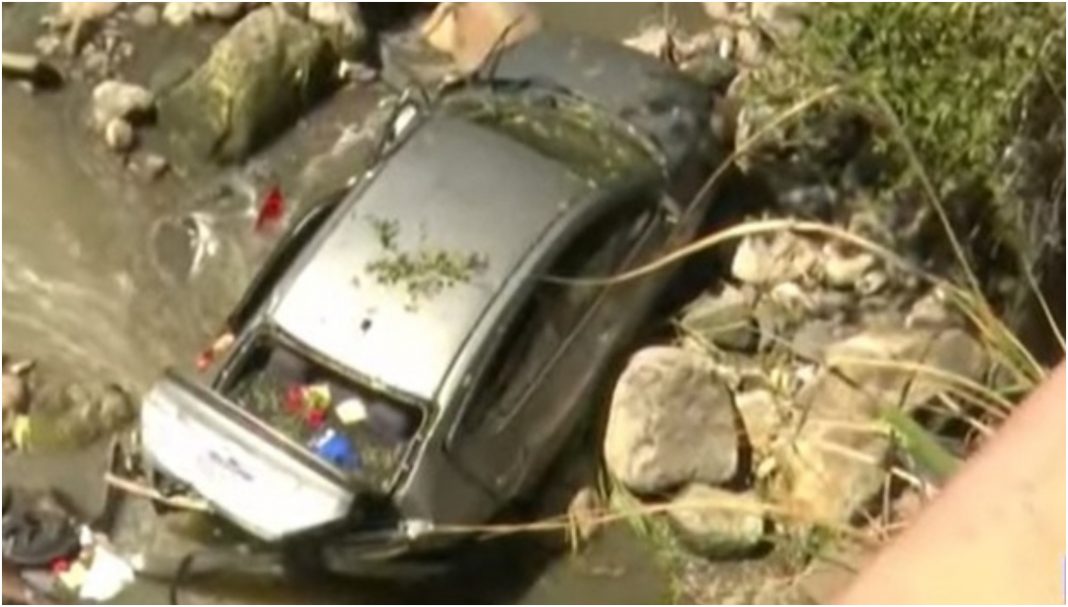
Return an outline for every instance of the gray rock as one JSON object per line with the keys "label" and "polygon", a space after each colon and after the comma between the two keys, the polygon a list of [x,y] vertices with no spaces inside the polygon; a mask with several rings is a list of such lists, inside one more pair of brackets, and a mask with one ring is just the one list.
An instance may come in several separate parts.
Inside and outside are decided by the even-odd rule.
{"label": "gray rock", "polygon": [[104,133],[104,140],[108,147],[114,151],[119,152],[124,152],[130,150],[133,146],[135,140],[135,136],[133,128],[130,123],[121,118],[114,118],[105,126]]}
{"label": "gray rock", "polygon": [[608,470],[630,490],[645,494],[659,492],[691,482],[720,483],[734,477],[738,463],[737,422],[730,392],[725,385],[711,374],[708,360],[694,353],[673,347],[652,347],[636,352],[615,386],[604,444],[604,453]]}
{"label": "gray rock", "polygon": [[160,20],[160,14],[158,8],[152,4],[141,4],[132,12],[132,20],[138,26],[147,28],[157,26]]}
{"label": "gray rock", "polygon": [[685,329],[696,334],[702,339],[723,348],[743,351],[751,349],[757,342],[757,328],[752,315],[753,306],[756,300],[756,293],[751,289],[746,288],[740,289],[727,284],[719,294],[704,294],[689,304],[683,312],[680,322]]}
{"label": "gray rock", "polygon": [[103,129],[115,119],[124,119],[132,121],[137,121],[151,116],[155,106],[155,95],[147,89],[139,85],[117,80],[106,80],[97,85],[94,89],[92,95],[93,111],[93,121],[97,128]]}
{"label": "gray rock", "polygon": [[769,241],[761,237],[751,236],[743,239],[736,250],[731,269],[733,275],[743,282],[755,284],[767,284],[797,279],[807,274],[818,260],[817,254],[812,242],[785,231],[775,234]]}
{"label": "gray rock", "polygon": [[690,550],[709,558],[732,558],[747,555],[763,540],[767,525],[764,514],[765,508],[759,498],[750,493],[736,493],[696,483],[690,485],[671,501],[667,517],[679,538]]}
{"label": "gray rock", "polygon": [[221,161],[239,160],[293,122],[302,110],[331,87],[336,69],[336,57],[325,39],[315,27],[272,7],[264,7],[252,12],[233,27],[228,34],[216,43],[207,61],[163,98],[160,103],[161,121],[182,150],[199,157],[208,156]]}
{"label": "gray rock", "polygon": [[324,2],[308,2],[307,7],[307,19],[321,27],[339,56],[349,59],[355,59],[360,57],[368,42],[368,31],[363,22],[355,3]]}

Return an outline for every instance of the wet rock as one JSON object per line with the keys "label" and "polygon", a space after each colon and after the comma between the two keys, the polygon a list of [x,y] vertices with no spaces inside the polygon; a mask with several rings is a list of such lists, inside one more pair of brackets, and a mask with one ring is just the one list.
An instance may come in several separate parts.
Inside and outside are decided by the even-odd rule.
{"label": "wet rock", "polygon": [[106,124],[104,131],[104,140],[108,147],[114,151],[119,152],[124,152],[130,150],[133,146],[135,140],[135,136],[133,128],[130,123],[121,118],[114,118]]}
{"label": "wet rock", "polygon": [[141,179],[146,182],[151,182],[160,178],[169,168],[169,164],[166,158],[158,154],[149,152],[151,153],[139,154],[131,160],[130,170]]}
{"label": "wet rock", "polygon": [[864,252],[849,256],[841,254],[835,247],[824,247],[823,273],[827,284],[833,287],[844,288],[852,288],[875,263],[875,257],[869,253]]}
{"label": "wet rock", "polygon": [[736,250],[731,269],[733,275],[743,282],[755,284],[768,284],[797,279],[807,274],[817,261],[818,256],[812,243],[789,232],[780,232],[768,239],[753,236],[744,238]]}
{"label": "wet rock", "polygon": [[752,317],[752,308],[756,300],[756,293],[750,288],[738,288],[728,285],[719,293],[714,295],[705,293],[686,307],[680,320],[683,328],[696,334],[701,338],[723,348],[742,351],[751,349],[757,342],[757,328]]}
{"label": "wet rock", "polygon": [[231,161],[240,159],[293,122],[302,110],[332,87],[337,58],[318,29],[272,7],[263,7],[251,13],[232,28],[227,35],[216,43],[208,60],[160,101],[161,121],[182,149],[198,156],[208,156],[221,161]]}
{"label": "wet rock", "polygon": [[608,470],[627,487],[638,493],[656,493],[691,482],[720,483],[734,477],[738,463],[738,440],[736,418],[730,391],[721,381],[712,375],[708,361],[695,353],[672,347],[652,347],[641,350],[632,357],[615,388],[604,443],[604,454]]}
{"label": "wet rock", "polygon": [[308,2],[307,7],[307,16],[308,20],[320,26],[333,46],[338,55],[347,59],[359,59],[368,42],[368,31],[361,18],[357,5],[353,3],[321,2]]}
{"label": "wet rock", "polygon": [[40,395],[30,413],[29,443],[31,450],[68,449],[82,447],[127,425],[135,419],[136,407],[127,394],[117,385],[90,381],[72,383],[62,386],[51,386]]}
{"label": "wet rock", "polygon": [[130,121],[138,121],[151,116],[155,106],[155,95],[147,89],[139,85],[117,80],[106,80],[95,87],[92,94],[93,108],[92,112],[94,124],[102,130],[116,119],[124,119]]}
{"label": "wet rock", "polygon": [[149,28],[158,25],[160,18],[160,13],[157,7],[152,4],[140,4],[133,12],[131,17],[134,23],[140,27]]}
{"label": "wet rock", "polygon": [[753,551],[763,540],[766,526],[763,504],[757,496],[747,493],[736,493],[696,483],[690,485],[671,501],[667,516],[679,538],[690,550],[709,558],[731,558],[743,556]]}

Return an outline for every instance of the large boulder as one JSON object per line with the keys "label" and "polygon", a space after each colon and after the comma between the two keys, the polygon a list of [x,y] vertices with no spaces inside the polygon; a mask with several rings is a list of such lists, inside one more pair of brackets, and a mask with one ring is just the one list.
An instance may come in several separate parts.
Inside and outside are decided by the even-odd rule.
{"label": "large boulder", "polygon": [[735,475],[739,456],[738,423],[730,392],[725,384],[713,375],[706,359],[695,353],[673,347],[651,347],[640,351],[633,356],[615,388],[605,437],[604,454],[609,471],[630,490],[642,494],[662,492],[691,482],[714,484],[725,482]]}
{"label": "large boulder", "polygon": [[161,120],[178,144],[188,152],[226,162],[239,160],[292,123],[300,112],[326,93],[333,84],[337,59],[326,39],[317,28],[269,5],[250,13],[217,42],[206,62],[161,99],[160,106]]}
{"label": "large boulder", "polygon": [[913,370],[917,363],[942,373],[973,381],[980,381],[989,363],[985,349],[966,333],[957,329],[899,329],[885,331],[869,330],[827,347],[826,361],[831,368],[822,372],[797,395],[796,405],[805,415],[790,444],[782,446],[778,459],[781,471],[776,500],[791,504],[815,520],[829,522],[844,522],[881,488],[886,479],[884,462],[891,441],[881,423],[881,410],[886,407],[899,407],[907,413],[930,401],[948,386],[937,376]]}
{"label": "large boulder", "polygon": [[688,486],[670,502],[666,515],[681,542],[692,551],[709,558],[730,558],[742,556],[753,551],[763,540],[767,524],[764,514],[765,507],[757,496],[747,493],[737,493],[701,484],[693,484]]}

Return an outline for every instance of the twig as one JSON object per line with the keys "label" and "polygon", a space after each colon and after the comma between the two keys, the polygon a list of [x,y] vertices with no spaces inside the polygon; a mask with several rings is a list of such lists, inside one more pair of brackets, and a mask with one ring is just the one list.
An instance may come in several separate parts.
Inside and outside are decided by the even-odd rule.
{"label": "twig", "polygon": [[144,498],[180,509],[207,513],[212,511],[208,504],[199,500],[178,496],[169,497],[163,495],[153,488],[144,485],[135,481],[107,472],[104,479],[108,485],[135,496]]}

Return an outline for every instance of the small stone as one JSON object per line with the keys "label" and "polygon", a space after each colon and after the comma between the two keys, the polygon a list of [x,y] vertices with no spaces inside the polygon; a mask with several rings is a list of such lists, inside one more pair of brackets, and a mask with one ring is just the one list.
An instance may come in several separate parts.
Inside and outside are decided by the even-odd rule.
{"label": "small stone", "polygon": [[582,487],[575,495],[570,502],[567,510],[569,519],[573,525],[579,542],[584,542],[591,538],[599,526],[598,511],[599,499],[595,490],[591,487]]}
{"label": "small stone", "polygon": [[61,47],[62,41],[60,37],[54,34],[46,34],[39,37],[35,40],[35,47],[42,55],[51,56],[55,54],[57,50]]}
{"label": "small stone", "polygon": [[242,15],[248,7],[246,3],[240,2],[194,2],[193,14],[198,17],[202,17],[222,21],[231,21],[236,19]]}
{"label": "small stone", "polygon": [[834,247],[825,247],[823,268],[824,278],[829,286],[841,288],[852,288],[875,263],[874,255],[865,252],[850,256],[841,255]]}
{"label": "small stone", "polygon": [[150,153],[140,154],[131,161],[130,167],[133,172],[146,182],[151,182],[160,178],[169,168],[169,164],[166,158],[158,154],[149,152]]}
{"label": "small stone", "polygon": [[160,20],[160,14],[158,8],[152,4],[140,4],[132,14],[132,20],[138,26],[147,28],[157,26]]}
{"label": "small stone", "polygon": [[71,25],[76,23],[93,22],[101,20],[113,14],[122,4],[118,2],[65,2],[60,4],[57,23],[61,25]]}
{"label": "small stone", "polygon": [[905,323],[908,328],[921,327],[931,327],[946,326],[952,323],[954,319],[947,308],[944,299],[944,295],[937,289],[932,289],[931,291],[914,302],[906,318]]}
{"label": "small stone", "polygon": [[863,275],[856,284],[856,290],[860,295],[865,296],[873,295],[883,289],[889,283],[889,277],[886,273],[879,270],[874,270]]}
{"label": "small stone", "polygon": [[93,91],[93,119],[98,128],[104,128],[116,118],[135,120],[150,116],[154,109],[155,95],[143,86],[117,80],[106,80],[97,85]]}
{"label": "small stone", "polygon": [[737,248],[731,267],[732,274],[739,280],[746,283],[761,284],[776,283],[799,278],[807,274],[817,261],[817,254],[811,242],[786,231],[774,235],[769,242],[763,238],[751,236],[744,238]]}
{"label": "small stone", "polygon": [[759,62],[764,57],[760,33],[753,29],[747,28],[737,32],[735,52],[738,61],[743,64],[748,65],[753,65]]}
{"label": "small stone", "polygon": [[758,2],[751,4],[751,15],[754,21],[763,29],[780,41],[785,41],[799,36],[804,28],[804,19],[805,7],[798,6],[793,3],[773,2]]}
{"label": "small stone", "polygon": [[737,419],[730,391],[724,383],[712,374],[709,361],[698,354],[672,347],[651,347],[638,351],[629,362],[614,390],[604,442],[605,461],[610,473],[632,491],[642,494],[656,493],[692,482],[718,484],[730,479],[736,474],[739,458]]}
{"label": "small stone", "polygon": [[743,351],[751,349],[757,342],[757,329],[751,314],[757,294],[751,289],[741,289],[728,285],[717,295],[703,295],[688,305],[680,320],[684,328],[697,334],[703,339],[723,348]]}
{"label": "small stone", "polygon": [[179,27],[192,22],[194,14],[194,7],[195,3],[189,2],[168,2],[164,8],[162,14],[162,19],[169,25],[175,27]]}
{"label": "small stone", "polygon": [[2,404],[5,415],[9,411],[22,411],[25,407],[27,400],[28,392],[24,378],[14,373],[10,373],[5,371],[2,377]]}
{"label": "small stone", "polygon": [[89,45],[83,52],[82,56],[84,57],[83,61],[86,71],[101,76],[106,74],[109,69],[109,58],[106,52]]}
{"label": "small stone", "polygon": [[752,552],[763,540],[767,524],[765,518],[765,506],[757,496],[749,493],[736,493],[705,485],[695,483],[688,486],[670,502],[667,517],[682,543],[700,555],[715,559],[740,557]]}
{"label": "small stone", "polygon": [[779,431],[783,425],[778,402],[772,392],[766,389],[754,389],[738,393],[735,398],[735,406],[743,421],[750,446],[757,452],[764,452],[770,447]]}
{"label": "small stone", "polygon": [[135,136],[132,126],[125,120],[121,118],[113,118],[105,127],[104,134],[105,142],[110,149],[119,152],[124,152],[129,150],[134,144]]}
{"label": "small stone", "polygon": [[841,331],[843,327],[838,323],[831,321],[818,319],[805,322],[799,327],[794,334],[791,344],[793,351],[798,355],[808,360],[822,361],[828,347],[842,338]]}

